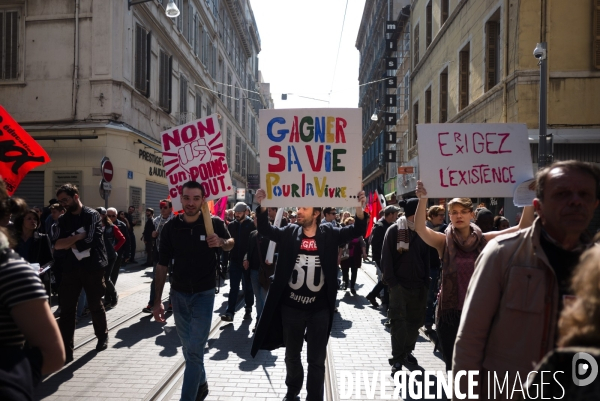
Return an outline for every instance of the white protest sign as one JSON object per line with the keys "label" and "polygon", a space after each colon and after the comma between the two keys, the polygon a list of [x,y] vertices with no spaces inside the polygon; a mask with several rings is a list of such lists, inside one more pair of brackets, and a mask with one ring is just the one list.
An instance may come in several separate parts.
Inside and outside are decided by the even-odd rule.
{"label": "white protest sign", "polygon": [[182,209],[181,202],[182,185],[186,182],[192,180],[202,183],[207,200],[216,200],[224,196],[233,194],[231,179],[226,161],[226,156],[217,115],[213,115],[184,124],[161,132],[161,140],[163,151],[163,155],[170,196],[174,210]]}
{"label": "white protest sign", "polygon": [[266,196],[261,205],[275,207],[282,206],[315,206],[350,207],[359,205],[358,196],[362,186],[362,146],[361,109],[357,108],[337,109],[331,108],[321,109],[260,109],[260,123],[261,186],[266,192]]}
{"label": "white protest sign", "polygon": [[417,124],[418,137],[419,175],[430,198],[476,197],[512,197],[516,187],[523,182],[534,177],[533,172],[527,129],[525,124],[510,124],[482,123],[478,124]]}

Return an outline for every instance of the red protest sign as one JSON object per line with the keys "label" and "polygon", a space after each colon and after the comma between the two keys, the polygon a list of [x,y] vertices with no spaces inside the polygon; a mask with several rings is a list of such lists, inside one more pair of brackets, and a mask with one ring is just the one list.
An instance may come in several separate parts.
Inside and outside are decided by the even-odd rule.
{"label": "red protest sign", "polygon": [[38,166],[49,162],[50,158],[44,149],[14,120],[2,106],[0,106],[0,175],[5,182],[8,194],[12,195],[22,180],[30,170]]}

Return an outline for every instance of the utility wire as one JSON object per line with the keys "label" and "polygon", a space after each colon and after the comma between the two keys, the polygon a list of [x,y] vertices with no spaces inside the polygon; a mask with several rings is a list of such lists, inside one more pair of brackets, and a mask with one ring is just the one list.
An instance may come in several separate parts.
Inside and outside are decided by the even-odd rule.
{"label": "utility wire", "polygon": [[348,4],[348,0],[347,0],[345,8],[344,14],[340,36],[338,47],[335,64],[333,74],[330,93],[333,91],[333,85],[335,81],[335,78],[339,56],[343,34],[344,27]]}

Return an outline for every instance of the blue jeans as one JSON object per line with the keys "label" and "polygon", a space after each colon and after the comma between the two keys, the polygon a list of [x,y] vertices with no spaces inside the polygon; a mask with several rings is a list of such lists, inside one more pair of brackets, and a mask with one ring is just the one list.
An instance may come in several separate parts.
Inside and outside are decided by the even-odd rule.
{"label": "blue jeans", "polygon": [[206,375],[204,367],[204,349],[206,345],[211,325],[215,295],[214,288],[206,291],[189,294],[171,290],[170,297],[172,301],[176,328],[183,347],[183,353],[186,363],[183,380],[181,400],[188,401],[195,401],[199,386],[206,382]]}
{"label": "blue jeans", "polygon": [[252,286],[253,291],[256,298],[257,320],[259,320],[263,310],[265,304],[265,300],[267,291],[263,289],[259,281],[259,270],[250,270],[250,274]]}
{"label": "blue jeans", "polygon": [[244,292],[245,306],[247,308],[251,308],[254,304],[254,296],[251,283],[249,277],[249,273],[247,273],[241,264],[230,261],[229,267],[230,281],[230,289],[228,299],[228,304],[226,314],[234,315],[239,291],[240,281],[242,282],[242,288]]}

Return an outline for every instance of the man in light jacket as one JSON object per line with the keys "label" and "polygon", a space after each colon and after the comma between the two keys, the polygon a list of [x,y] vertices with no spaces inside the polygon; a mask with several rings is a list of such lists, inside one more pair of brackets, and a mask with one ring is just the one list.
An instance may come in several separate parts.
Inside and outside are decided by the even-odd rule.
{"label": "man in light jacket", "polygon": [[[563,305],[572,295],[569,288],[571,274],[582,252],[590,246],[590,240],[585,234],[600,199],[600,169],[592,164],[576,161],[561,161],[538,172],[536,180],[536,199],[532,202],[538,215],[532,227],[499,237],[489,242],[476,261],[475,271],[469,285],[454,350],[453,365],[454,376],[461,370],[479,370],[479,387],[475,388],[481,399],[513,398],[512,389],[525,382],[529,373],[545,354],[555,348],[558,318]],[[495,379],[501,384],[508,376],[508,385],[501,393]],[[460,387],[463,394],[468,386],[464,380]]]}

